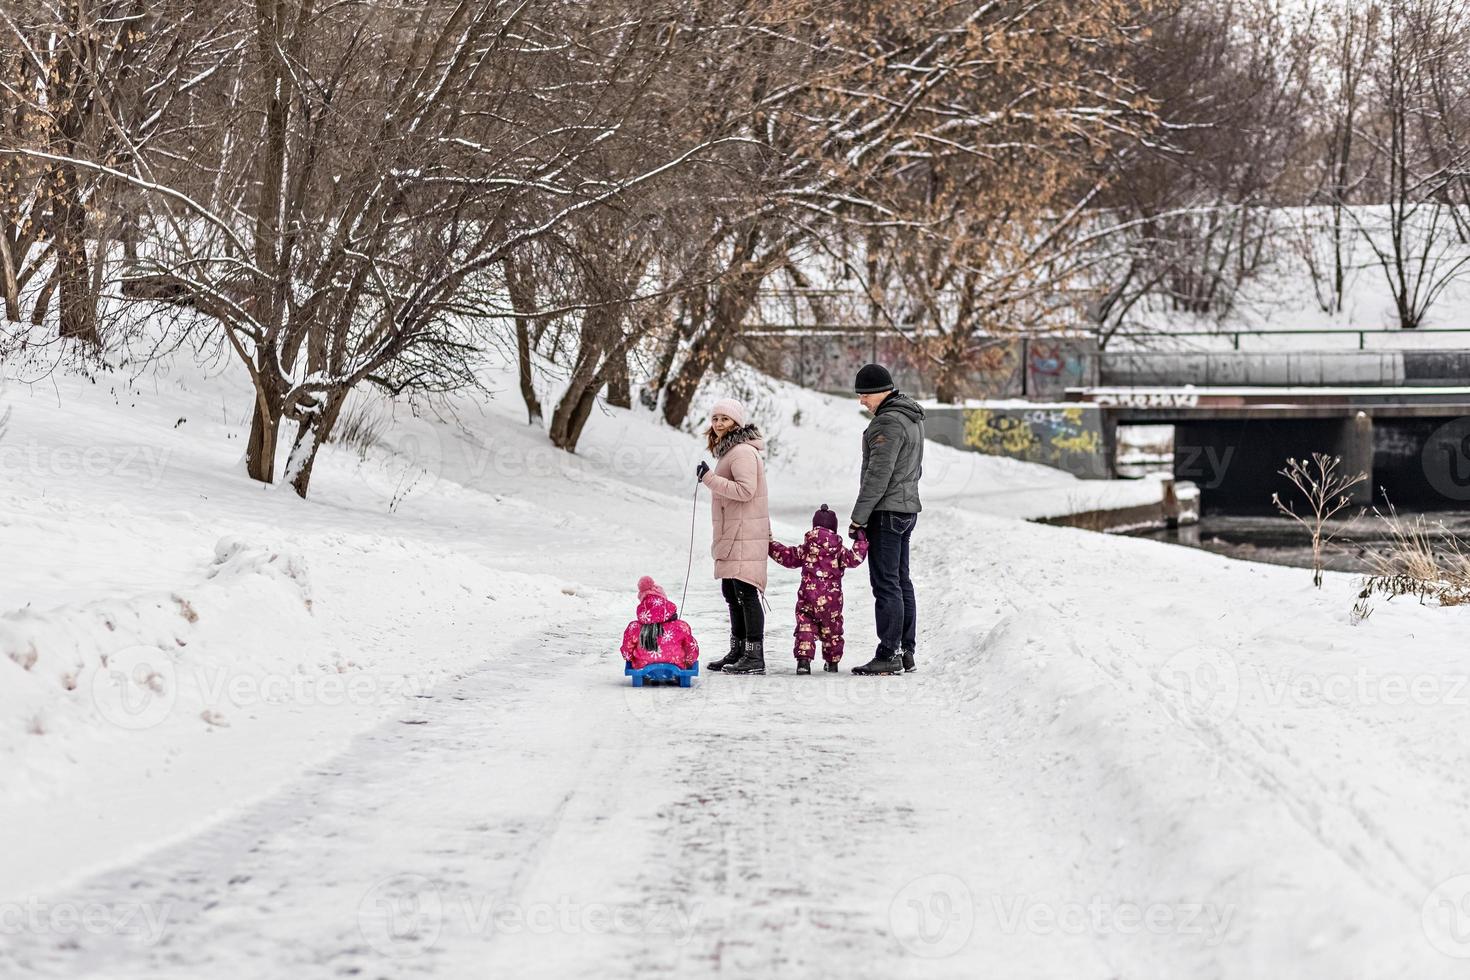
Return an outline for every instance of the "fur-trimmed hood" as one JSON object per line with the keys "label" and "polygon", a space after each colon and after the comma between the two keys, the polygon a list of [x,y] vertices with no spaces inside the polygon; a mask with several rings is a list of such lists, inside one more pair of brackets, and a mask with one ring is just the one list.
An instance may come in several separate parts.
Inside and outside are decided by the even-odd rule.
{"label": "fur-trimmed hood", "polygon": [[729,432],[718,440],[712,453],[717,459],[722,457],[737,445],[748,444],[758,451],[764,452],[764,438],[756,425],[752,423],[737,428]]}

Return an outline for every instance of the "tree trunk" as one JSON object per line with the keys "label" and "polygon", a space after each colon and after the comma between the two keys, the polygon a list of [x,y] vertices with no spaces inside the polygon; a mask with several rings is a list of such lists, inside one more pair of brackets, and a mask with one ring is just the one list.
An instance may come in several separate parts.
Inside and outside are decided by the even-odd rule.
{"label": "tree trunk", "polygon": [[[54,269],[39,294],[32,310],[31,321],[32,325],[40,327],[44,324],[57,283],[56,273]],[[56,250],[52,248],[53,256]]]}
{"label": "tree trunk", "polygon": [[[80,340],[93,347],[101,347],[96,318],[96,300],[89,271],[86,236],[86,215],[84,207],[70,196],[60,205],[59,236],[57,246],[60,328],[60,337]],[[75,192],[75,174],[69,174],[65,182],[69,190]]]}
{"label": "tree trunk", "polygon": [[559,446],[569,452],[575,452],[577,444],[594,406],[599,386],[594,384],[584,388],[580,397],[570,405],[565,417],[561,439]]}
{"label": "tree trunk", "polygon": [[600,385],[595,378],[575,378],[558,403],[553,413],[549,431],[549,437],[553,445],[568,452],[575,452],[578,438],[594,403]]}
{"label": "tree trunk", "polygon": [[956,404],[961,401],[964,395],[964,387],[967,364],[964,347],[961,341],[952,338],[945,341],[940,353],[940,361],[936,381],[936,399],[942,404]]}
{"label": "tree trunk", "polygon": [[285,381],[266,367],[258,367],[258,385],[253,402],[251,429],[247,445],[245,462],[247,475],[256,481],[269,484],[274,482],[274,464],[280,425],[284,411]]}
{"label": "tree trunk", "polygon": [[632,409],[630,381],[626,353],[615,352],[609,355],[611,359],[608,367],[609,373],[607,401],[609,405],[624,409]]}
{"label": "tree trunk", "polygon": [[9,239],[11,224],[7,219],[0,219],[0,292],[3,292],[4,315],[9,322],[20,323],[22,316],[19,301],[19,291],[12,251]]}
{"label": "tree trunk", "polygon": [[540,425],[543,418],[543,410],[535,391],[532,352],[535,340],[539,340],[539,334],[544,328],[544,322],[538,327],[536,339],[532,339],[530,318],[536,311],[535,288],[527,268],[508,257],[503,263],[507,290],[513,310],[517,314],[516,329],[518,374],[520,391],[528,413],[528,424]]}
{"label": "tree trunk", "polygon": [[656,373],[648,387],[649,396],[645,400],[648,408],[657,408],[658,399],[667,385],[678,350],[681,337],[679,327],[671,322],[668,326],[668,334],[665,339],[658,358]]}
{"label": "tree trunk", "polygon": [[316,457],[322,445],[326,443],[336,423],[347,394],[346,390],[328,392],[319,411],[313,413],[299,423],[295,439],[285,475],[295,493],[303,500],[307,497]]}
{"label": "tree trunk", "polygon": [[533,366],[529,328],[524,320],[517,320],[516,326],[518,361],[518,371],[520,391],[528,413],[528,424],[539,426],[543,419],[543,410],[535,391]]}
{"label": "tree trunk", "polygon": [[[71,163],[59,163],[56,168],[52,189],[56,240],[53,252],[56,258],[59,307],[59,333],[62,338],[77,339],[95,347],[100,346],[96,322],[96,304],[88,268],[87,215],[82,199],[82,184],[78,168]],[[95,83],[84,79],[84,69],[78,58],[85,59],[87,55],[78,48],[90,48],[93,42],[92,25],[86,22],[82,5],[78,3],[67,7],[67,41],[60,44],[55,67],[55,83],[59,100],[52,148],[66,158],[78,156],[84,132],[88,87]]]}
{"label": "tree trunk", "polygon": [[252,421],[245,459],[247,475],[254,480],[268,484],[274,482],[274,461],[280,416],[278,412],[272,412],[257,402],[252,415]]}
{"label": "tree trunk", "polygon": [[566,390],[553,412],[549,433],[552,444],[569,452],[574,452],[579,435],[603,382],[603,372],[598,369],[604,353],[611,346],[607,341],[613,325],[608,319],[619,314],[610,312],[607,306],[590,309],[584,316],[577,359]]}

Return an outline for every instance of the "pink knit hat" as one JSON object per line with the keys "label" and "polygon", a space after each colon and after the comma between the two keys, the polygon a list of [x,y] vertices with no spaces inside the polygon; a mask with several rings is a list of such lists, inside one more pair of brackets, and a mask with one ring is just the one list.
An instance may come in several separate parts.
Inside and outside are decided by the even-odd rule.
{"label": "pink knit hat", "polygon": [[721,414],[728,416],[739,426],[743,427],[746,423],[746,410],[742,403],[734,399],[724,398],[715,402],[711,409],[711,419],[714,415]]}
{"label": "pink knit hat", "polygon": [[650,576],[644,575],[639,579],[637,584],[639,601],[643,600],[650,593],[655,594],[661,597],[667,598],[664,591]]}

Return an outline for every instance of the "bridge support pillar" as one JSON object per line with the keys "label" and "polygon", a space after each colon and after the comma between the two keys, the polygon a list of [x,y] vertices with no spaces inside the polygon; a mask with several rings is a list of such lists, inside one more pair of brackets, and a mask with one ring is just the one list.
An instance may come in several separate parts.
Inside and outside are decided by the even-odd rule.
{"label": "bridge support pillar", "polygon": [[1346,477],[1361,472],[1367,478],[1348,492],[1352,503],[1358,506],[1371,506],[1375,487],[1373,466],[1374,456],[1374,424],[1371,416],[1359,410],[1353,418],[1345,420],[1340,429],[1335,445],[1329,450],[1330,454],[1340,457],[1338,472]]}

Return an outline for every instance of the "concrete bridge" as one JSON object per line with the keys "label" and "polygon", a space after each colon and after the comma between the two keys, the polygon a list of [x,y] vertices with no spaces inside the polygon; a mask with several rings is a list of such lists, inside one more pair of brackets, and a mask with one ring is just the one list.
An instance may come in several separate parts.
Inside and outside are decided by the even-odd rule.
{"label": "concrete bridge", "polygon": [[960,409],[938,408],[931,432],[940,441],[1055,465],[1088,477],[1117,476],[1118,428],[1139,425],[1172,425],[1174,433],[1174,476],[1200,486],[1202,512],[1271,511],[1271,494],[1288,488],[1280,472],[1289,457],[1304,458],[1317,451],[1341,458],[1341,471],[1367,475],[1351,494],[1357,504],[1390,502],[1404,508],[1441,509],[1470,507],[1470,349],[1375,350],[1298,350],[1123,351],[1097,354],[1096,383],[1067,387],[1060,400],[1030,406],[973,404]]}
{"label": "concrete bridge", "polygon": [[1072,389],[1067,397],[1079,405],[1096,406],[1106,468],[1114,471],[1118,426],[1171,424],[1174,430],[1174,475],[1199,485],[1203,512],[1269,510],[1272,493],[1285,487],[1279,471],[1290,457],[1303,458],[1317,451],[1341,458],[1340,471],[1368,477],[1352,492],[1355,503],[1390,502],[1402,507],[1440,509],[1470,506],[1470,387],[1260,387],[1158,389],[1105,387]]}

